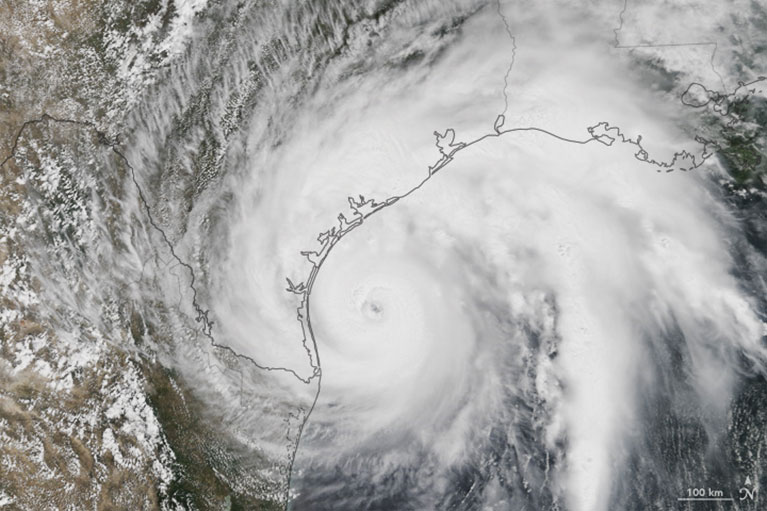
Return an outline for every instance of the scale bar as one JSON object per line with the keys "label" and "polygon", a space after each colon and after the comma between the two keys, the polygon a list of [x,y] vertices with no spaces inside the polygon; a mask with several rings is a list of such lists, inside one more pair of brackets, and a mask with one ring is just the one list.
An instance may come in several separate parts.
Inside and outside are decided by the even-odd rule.
{"label": "scale bar", "polygon": [[734,498],[730,497],[729,498],[725,497],[717,497],[719,498],[713,497],[691,497],[687,498],[678,498],[677,501],[729,501],[734,502]]}

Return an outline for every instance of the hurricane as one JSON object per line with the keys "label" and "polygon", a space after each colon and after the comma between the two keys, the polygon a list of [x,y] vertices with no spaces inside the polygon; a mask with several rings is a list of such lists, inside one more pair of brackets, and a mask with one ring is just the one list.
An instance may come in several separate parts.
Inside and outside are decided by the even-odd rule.
{"label": "hurricane", "polygon": [[[712,507],[767,479],[760,456],[767,353],[764,193],[737,180],[733,134],[764,101],[761,61],[733,70],[728,59],[739,53],[728,9],[704,2],[714,23],[692,23],[682,9],[624,2],[450,1],[184,4],[156,72],[159,77],[126,99],[126,115],[115,131],[86,123],[77,129],[96,131],[108,165],[120,169],[114,216],[128,228],[115,238],[112,266],[94,267],[90,288],[116,274],[141,313],[144,342],[131,350],[168,366],[199,401],[200,417],[224,438],[211,465],[233,490],[291,510],[568,510],[577,511],[669,509],[705,486]],[[54,290],[58,277],[40,271],[38,280]],[[61,298],[72,308],[88,308],[77,297]],[[721,126],[729,147],[711,134]]]}
{"label": "hurricane", "polygon": [[[671,409],[711,433],[727,422],[728,404],[743,377],[764,371],[764,330],[758,297],[750,294],[733,274],[732,240],[739,236],[737,219],[711,187],[716,170],[666,172],[684,150],[693,168],[708,158],[707,148],[677,126],[686,113],[680,102],[659,110],[655,91],[636,82],[629,59],[612,46],[614,17],[590,18],[571,6],[513,4],[496,6],[420,6],[392,20],[379,44],[369,21],[303,97],[284,97],[284,86],[273,86],[270,123],[259,113],[227,156],[235,169],[199,208],[221,211],[223,227],[196,241],[209,259],[206,280],[216,342],[283,374],[302,411],[300,433],[290,471],[291,509],[611,509],[627,495],[632,463],[645,466],[660,485],[659,458],[643,452],[648,428]],[[460,27],[449,30],[433,20],[443,18]],[[288,71],[272,80],[292,80]],[[309,243],[318,234],[320,250]]]}

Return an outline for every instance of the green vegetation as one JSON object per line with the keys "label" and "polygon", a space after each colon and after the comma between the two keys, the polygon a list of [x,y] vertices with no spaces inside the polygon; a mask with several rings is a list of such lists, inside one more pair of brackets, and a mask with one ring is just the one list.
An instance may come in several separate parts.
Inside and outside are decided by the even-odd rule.
{"label": "green vegetation", "polygon": [[[733,179],[737,188],[767,188],[767,136],[765,132],[767,125],[767,99],[749,93],[732,101],[726,114],[720,115],[709,110],[704,118],[705,138],[712,141],[721,162]],[[765,82],[760,82],[761,88]]]}
{"label": "green vegetation", "polygon": [[764,143],[764,138],[752,134],[735,133],[726,135],[719,151],[719,156],[735,181],[740,185],[756,185],[761,183],[767,174],[767,166],[763,155],[767,153]]}
{"label": "green vegetation", "polygon": [[247,448],[235,446],[227,446],[216,440],[219,435],[203,420],[205,407],[185,386],[177,373],[146,360],[143,365],[146,379],[152,387],[148,391],[148,399],[163,427],[164,432],[172,450],[176,456],[175,477],[167,493],[167,499],[180,503],[188,510],[245,510],[276,511],[284,509],[280,502],[262,500],[254,495],[242,493],[233,487],[223,478],[233,464],[236,472],[237,460],[235,450],[242,451]]}

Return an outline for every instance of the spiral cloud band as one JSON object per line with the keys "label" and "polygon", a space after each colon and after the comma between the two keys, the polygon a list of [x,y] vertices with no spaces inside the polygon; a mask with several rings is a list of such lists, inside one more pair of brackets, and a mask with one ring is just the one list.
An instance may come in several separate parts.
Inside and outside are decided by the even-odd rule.
{"label": "spiral cloud band", "polygon": [[[353,456],[358,471],[359,451],[385,449],[395,466],[425,471],[419,452],[434,464],[432,478],[450,480],[449,472],[474,462],[473,457],[484,450],[488,465],[498,451],[530,449],[516,444],[528,428],[537,428],[545,443],[530,454],[521,478],[529,484],[544,484],[550,461],[561,456],[556,446],[567,438],[567,467],[551,478],[572,491],[576,509],[592,509],[605,504],[612,470],[643,392],[659,383],[652,356],[673,340],[668,331],[678,324],[686,340],[699,399],[711,407],[720,406],[734,380],[727,369],[740,346],[755,350],[763,328],[728,272],[728,256],[719,241],[724,228],[712,214],[718,207],[696,178],[681,174],[668,176],[650,172],[627,151],[617,173],[615,155],[600,145],[571,146],[543,134],[522,134],[492,141],[456,162],[438,178],[348,236],[323,267],[313,295],[314,331],[323,360],[323,390],[312,420],[312,435],[305,439],[305,456],[314,451],[320,465]],[[445,505],[434,496],[410,496],[424,507]],[[375,455],[364,469],[387,471]],[[483,445],[500,433],[508,445]],[[470,188],[479,200],[467,200],[464,192]],[[496,467],[499,481],[512,477]],[[495,503],[501,510],[511,503],[502,499]]]}
{"label": "spiral cloud band", "polygon": [[[235,170],[219,182],[221,190],[201,198],[193,214],[224,227],[186,240],[208,267],[203,282],[217,341],[265,370],[243,386],[267,404],[253,428],[275,457],[287,437],[275,424],[287,416],[290,509],[302,510],[637,509],[636,473],[654,492],[667,479],[669,496],[691,484],[687,464],[670,465],[661,446],[678,440],[654,436],[667,423],[709,439],[689,449],[689,458],[709,456],[727,428],[729,405],[743,381],[764,371],[764,324],[757,284],[744,281],[734,269],[738,257],[763,270],[763,261],[741,233],[739,220],[713,184],[722,177],[706,141],[681,128],[690,108],[645,80],[620,38],[640,37],[643,20],[623,16],[618,5],[580,8],[569,2],[509,2],[487,7],[469,2],[425,3],[363,22],[338,39],[344,42],[309,85],[297,85],[292,78],[318,64],[284,56],[243,136],[230,142],[225,162]],[[664,61],[702,82],[696,93],[722,86],[707,53],[696,76],[671,48]],[[728,475],[722,464],[711,469],[733,486],[741,473]]]}

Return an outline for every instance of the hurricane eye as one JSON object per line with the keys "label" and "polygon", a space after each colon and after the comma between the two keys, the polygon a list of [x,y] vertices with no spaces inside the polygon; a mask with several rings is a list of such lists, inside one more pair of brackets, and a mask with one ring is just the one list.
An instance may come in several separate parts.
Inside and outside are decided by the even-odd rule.
{"label": "hurricane eye", "polygon": [[363,304],[362,308],[362,312],[365,317],[376,320],[383,319],[384,315],[384,306],[381,302],[373,300],[366,300]]}

